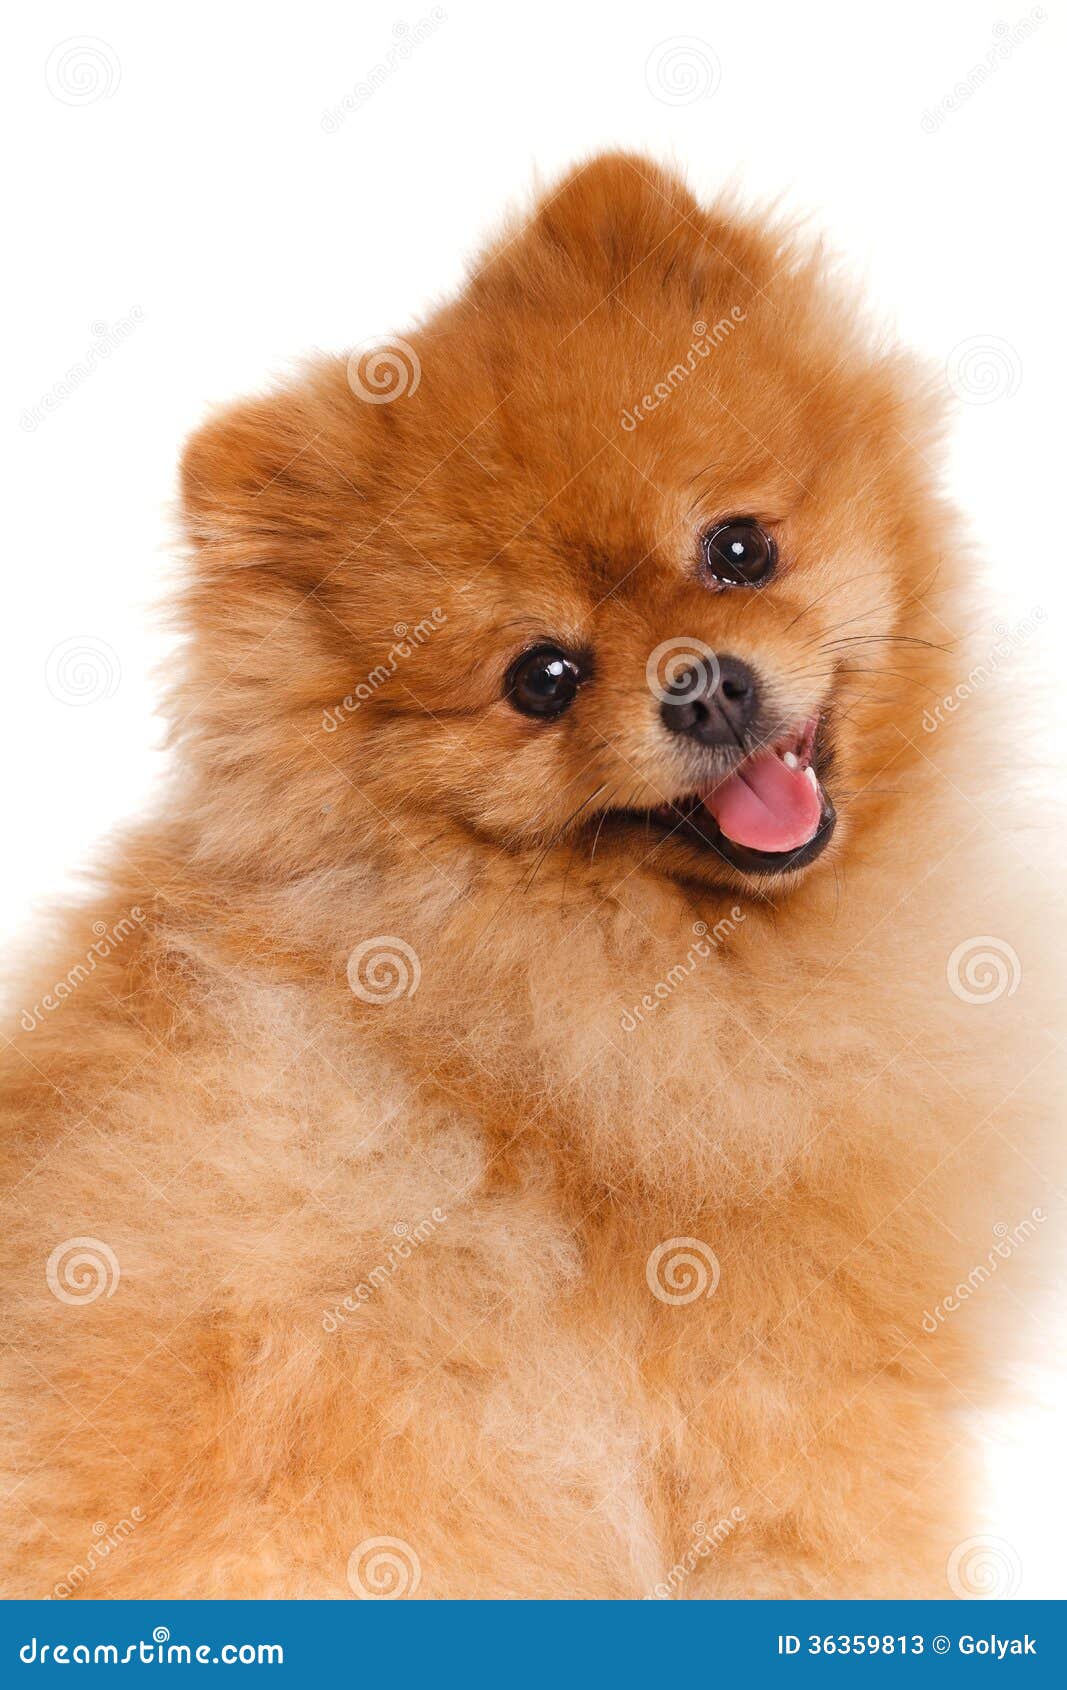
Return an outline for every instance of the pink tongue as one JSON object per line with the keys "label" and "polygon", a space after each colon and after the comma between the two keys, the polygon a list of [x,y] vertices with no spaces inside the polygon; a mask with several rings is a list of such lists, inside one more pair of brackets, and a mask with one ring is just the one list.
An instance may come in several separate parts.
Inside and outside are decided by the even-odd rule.
{"label": "pink tongue", "polygon": [[703,802],[723,832],[732,842],[762,851],[776,853],[793,850],[807,843],[817,831],[821,816],[821,800],[817,790],[803,769],[789,769],[775,753],[768,751],[746,761],[742,768],[708,793]]}

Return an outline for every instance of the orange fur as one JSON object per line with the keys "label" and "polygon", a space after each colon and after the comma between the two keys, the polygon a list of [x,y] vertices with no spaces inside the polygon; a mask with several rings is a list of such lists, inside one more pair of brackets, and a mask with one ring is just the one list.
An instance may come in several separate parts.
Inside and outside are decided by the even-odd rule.
{"label": "orange fur", "polygon": [[[723,207],[702,210],[679,182],[643,160],[607,156],[578,171],[488,250],[462,293],[410,335],[421,379],[391,404],[361,399],[341,358],[207,423],[184,458],[187,662],[172,697],[177,776],[163,816],[115,846],[99,897],[71,916],[16,998],[34,1007],[106,929],[117,936],[56,1008],[30,1009],[5,1060],[7,1595],[347,1596],[349,1554],[375,1537],[399,1538],[419,1563],[421,1597],[943,1595],[949,1551],[982,1524],[963,1409],[991,1400],[991,1342],[1009,1271],[931,1333],[923,1317],[985,1253],[993,1232],[1042,1202],[1016,1152],[1037,1113],[1046,1042],[1025,991],[979,1008],[948,990],[946,960],[968,936],[1002,932],[1031,964],[999,820],[973,802],[982,751],[955,724],[923,739],[921,710],[965,675],[969,558],[937,483],[938,403],[910,359],[877,344],[819,259],[785,233]],[[602,818],[606,805],[650,806],[681,785],[644,682],[649,651],[688,635],[756,664],[784,721],[829,710],[838,832],[807,871],[763,883],[690,846]],[[513,656],[547,634],[595,653],[596,675],[562,723],[521,717],[500,695]],[[766,590],[709,593],[691,565],[700,531],[738,511],[774,524],[783,566]],[[52,1249],[81,1236],[105,1242],[121,1272],[112,1294],[64,1302],[45,1280]],[[412,994],[368,1002],[348,985],[351,953],[382,935],[420,975]],[[686,1239],[721,1275],[712,1294],[672,1303],[653,1293],[655,1251]],[[619,422],[685,358],[697,329],[726,322],[713,347],[630,427]],[[131,1519],[134,1528],[86,1570],[94,1525]]]}

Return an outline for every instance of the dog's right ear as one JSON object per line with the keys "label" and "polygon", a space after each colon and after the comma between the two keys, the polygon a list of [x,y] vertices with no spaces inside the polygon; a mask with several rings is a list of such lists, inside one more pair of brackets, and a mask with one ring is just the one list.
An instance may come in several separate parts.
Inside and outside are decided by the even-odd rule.
{"label": "dog's right ear", "polygon": [[475,292],[504,291],[502,305],[507,309],[509,295],[520,303],[538,303],[557,294],[563,271],[591,283],[604,302],[618,296],[633,276],[646,288],[652,277],[679,291],[695,315],[710,305],[708,291],[716,274],[730,268],[722,253],[723,238],[681,178],[650,160],[635,154],[617,152],[598,155],[573,170],[558,184],[545,192],[529,217],[508,223],[476,272],[472,287]]}
{"label": "dog's right ear", "polygon": [[680,255],[699,252],[702,238],[696,224],[701,215],[698,203],[681,179],[641,155],[618,152],[602,154],[573,169],[563,181],[544,195],[530,223],[530,234],[574,258],[584,268],[602,268],[607,279],[618,282],[653,255],[663,255],[677,262]]}

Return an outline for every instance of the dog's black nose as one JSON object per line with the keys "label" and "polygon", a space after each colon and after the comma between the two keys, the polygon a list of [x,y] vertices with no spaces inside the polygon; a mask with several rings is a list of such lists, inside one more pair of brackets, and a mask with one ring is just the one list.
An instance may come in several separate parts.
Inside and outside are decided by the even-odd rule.
{"label": "dog's black nose", "polygon": [[697,662],[676,681],[661,704],[661,717],[669,731],[689,737],[706,746],[738,743],[757,712],[759,701],[758,683],[752,668],[734,656],[724,656],[714,660]]}

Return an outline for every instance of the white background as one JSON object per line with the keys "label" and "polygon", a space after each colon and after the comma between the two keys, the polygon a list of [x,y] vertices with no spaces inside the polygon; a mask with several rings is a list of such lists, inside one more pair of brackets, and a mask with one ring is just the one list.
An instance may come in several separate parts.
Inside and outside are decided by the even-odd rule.
{"label": "white background", "polygon": [[[1051,161],[1062,152],[1063,40],[1056,9],[975,3],[621,4],[511,6],[490,0],[300,5],[189,3],[177,10],[88,0],[21,9],[3,63],[4,156],[11,182],[6,271],[6,611],[1,658],[9,815],[0,840],[0,933],[10,941],[117,822],[148,804],[161,767],[154,672],[168,647],[152,615],[169,578],[174,464],[182,440],[210,403],[254,389],[296,355],[398,330],[460,280],[464,259],[508,203],[589,152],[612,144],[643,149],[683,168],[700,194],[737,182],[749,196],[813,215],[903,337],[947,370],[973,341],[952,454],[951,487],[972,520],[1004,624],[1043,608],[1043,631],[1019,657],[1018,682],[1056,673],[1062,611],[1062,182]],[[1063,1435],[1056,1355],[1048,1348],[1033,1407],[989,1428],[994,1500],[988,1525],[1018,1552],[1025,1596],[1065,1596]],[[80,684],[69,654],[87,646],[93,656]],[[71,675],[90,695],[72,703]]]}

